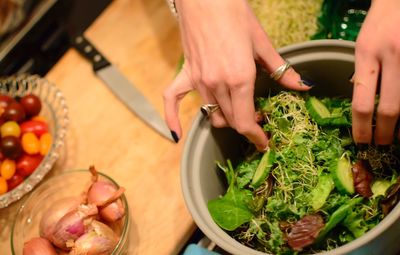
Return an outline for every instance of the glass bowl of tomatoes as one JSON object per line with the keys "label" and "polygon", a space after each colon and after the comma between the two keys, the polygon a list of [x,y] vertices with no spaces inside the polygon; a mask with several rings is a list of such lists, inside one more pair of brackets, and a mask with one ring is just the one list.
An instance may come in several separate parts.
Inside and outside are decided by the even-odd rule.
{"label": "glass bowl of tomatoes", "polygon": [[2,78],[0,78],[0,208],[3,208],[20,199],[37,185],[51,169],[58,158],[65,139],[68,123],[68,109],[65,98],[60,90],[53,84],[44,78],[36,75],[19,75]]}

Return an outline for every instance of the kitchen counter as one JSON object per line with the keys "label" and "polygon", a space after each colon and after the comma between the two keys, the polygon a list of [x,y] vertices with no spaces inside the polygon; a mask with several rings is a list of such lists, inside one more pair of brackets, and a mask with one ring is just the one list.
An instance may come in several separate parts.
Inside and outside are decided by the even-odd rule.
{"label": "kitchen counter", "polygon": [[[86,168],[93,163],[98,170],[109,175],[125,188],[130,208],[131,223],[128,254],[177,254],[194,231],[195,225],[185,206],[180,185],[180,159],[187,132],[201,102],[197,94],[189,94],[181,104],[180,116],[185,133],[178,145],[167,140],[152,130],[124,106],[94,74],[90,64],[71,48],[52,69],[46,77],[63,91],[69,107],[70,124],[65,148],[55,167],[46,179],[63,171]],[[161,114],[163,114],[162,92],[175,75],[177,64],[182,53],[177,25],[164,0],[115,0],[89,28],[84,35],[131,81],[136,85]],[[23,201],[19,201],[0,211],[0,250],[3,255],[11,254],[9,241],[13,217]]]}

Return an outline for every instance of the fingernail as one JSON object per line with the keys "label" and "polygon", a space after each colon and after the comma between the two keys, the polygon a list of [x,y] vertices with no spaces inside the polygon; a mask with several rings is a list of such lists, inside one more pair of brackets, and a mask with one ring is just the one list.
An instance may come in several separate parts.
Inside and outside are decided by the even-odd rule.
{"label": "fingernail", "polygon": [[175,134],[177,133],[171,130],[171,135],[175,142],[176,143],[180,142],[179,141],[179,138],[177,134]]}
{"label": "fingernail", "polygon": [[350,76],[349,76],[348,80],[352,83],[354,83],[354,72],[355,74],[354,70]]}
{"label": "fingernail", "polygon": [[314,83],[308,80],[303,79],[299,81],[300,86],[303,86],[304,85],[308,87],[314,87],[315,85]]}

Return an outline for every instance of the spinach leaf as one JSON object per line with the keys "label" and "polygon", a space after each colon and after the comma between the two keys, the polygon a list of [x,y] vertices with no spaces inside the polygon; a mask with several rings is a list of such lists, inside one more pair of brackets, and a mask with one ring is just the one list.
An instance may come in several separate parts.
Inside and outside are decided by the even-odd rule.
{"label": "spinach leaf", "polygon": [[238,188],[235,186],[236,182],[236,177],[235,172],[230,161],[228,160],[228,167],[223,167],[220,163],[218,167],[224,171],[228,180],[229,186],[227,192],[223,197],[212,200],[208,202],[208,209],[214,221],[222,228],[229,231],[233,231],[234,230],[243,224],[250,221],[253,217],[252,212],[248,209],[247,205],[252,199],[252,195],[251,191],[243,189]]}
{"label": "spinach leaf", "polygon": [[250,200],[252,196],[251,192],[247,190],[240,190],[234,187],[230,187],[228,191],[224,197],[209,201],[208,204],[208,209],[214,221],[222,228],[229,231],[233,231],[234,230],[243,224],[250,221],[253,217],[252,212],[247,208],[247,204]]}

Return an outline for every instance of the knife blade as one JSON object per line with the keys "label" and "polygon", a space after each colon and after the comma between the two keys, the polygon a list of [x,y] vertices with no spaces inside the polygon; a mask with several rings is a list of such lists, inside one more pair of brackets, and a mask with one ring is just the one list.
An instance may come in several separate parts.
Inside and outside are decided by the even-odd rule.
{"label": "knife blade", "polygon": [[126,106],[149,126],[163,136],[171,141],[174,141],[171,135],[171,132],[162,118],[154,107],[134,85],[93,46],[93,44],[82,35],[78,35],[73,38],[72,45],[77,49],[80,54],[92,63],[93,69],[96,74],[108,87]]}

